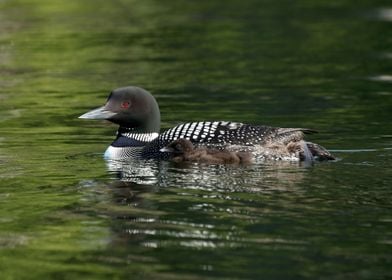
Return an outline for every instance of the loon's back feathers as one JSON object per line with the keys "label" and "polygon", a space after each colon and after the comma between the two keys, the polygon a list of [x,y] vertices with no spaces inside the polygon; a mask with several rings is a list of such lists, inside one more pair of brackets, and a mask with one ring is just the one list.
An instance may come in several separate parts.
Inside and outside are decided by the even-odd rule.
{"label": "loon's back feathers", "polygon": [[105,157],[111,159],[131,157],[154,158],[165,158],[168,154],[158,151],[171,142],[181,138],[188,139],[193,143],[223,149],[252,151],[261,157],[270,158],[269,153],[275,154],[277,159],[294,157],[298,159],[310,158],[309,152],[313,156],[320,159],[335,159],[325,148],[317,144],[307,142],[305,147],[302,141],[305,134],[316,133],[313,129],[299,128],[284,128],[244,124],[239,122],[219,121],[191,122],[178,125],[160,134],[160,116],[159,107],[154,97],[144,89],[130,86],[113,90],[104,106],[83,114],[80,118],[89,119],[105,119],[120,125],[116,139],[105,152]]}
{"label": "loon's back feathers", "polygon": [[206,121],[202,122],[196,122],[181,124],[164,132],[160,137],[163,141],[172,141],[181,138],[187,139],[197,143],[209,143],[219,145],[228,145],[232,144],[241,145],[251,145],[264,142],[266,135],[270,134],[274,128],[266,126],[254,126],[237,122],[221,121]]}
{"label": "loon's back feathers", "polygon": [[262,144],[274,141],[283,143],[287,143],[291,141],[300,140],[303,138],[303,134],[318,133],[314,130],[305,128],[281,128],[266,126],[259,126],[241,123],[240,122],[220,121],[213,121],[211,122],[205,121],[203,122],[196,122],[181,124],[174,127],[166,131],[160,135],[160,139],[171,141],[181,138],[187,139],[199,143],[209,143],[226,145],[230,144],[237,145],[249,145]]}

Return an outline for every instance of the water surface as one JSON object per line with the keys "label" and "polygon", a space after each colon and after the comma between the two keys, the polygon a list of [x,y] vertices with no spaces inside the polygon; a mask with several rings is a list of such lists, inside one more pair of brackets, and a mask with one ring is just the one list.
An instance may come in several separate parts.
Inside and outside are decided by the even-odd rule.
{"label": "water surface", "polygon": [[[391,38],[392,8],[388,1],[243,1],[137,1],[16,1],[0,1],[0,268],[3,279],[219,279],[387,279],[392,277],[392,206],[391,202],[392,146]],[[160,104],[163,129],[185,121],[214,120],[230,120],[284,127],[308,127],[321,131],[308,139],[332,150],[339,160],[307,166],[298,163],[272,162],[242,167],[189,164],[185,166],[165,162],[143,161],[105,162],[101,156],[115,135],[116,126],[103,122],[84,121],[76,118],[88,110],[103,104],[110,89],[128,85],[138,85],[152,92]]]}

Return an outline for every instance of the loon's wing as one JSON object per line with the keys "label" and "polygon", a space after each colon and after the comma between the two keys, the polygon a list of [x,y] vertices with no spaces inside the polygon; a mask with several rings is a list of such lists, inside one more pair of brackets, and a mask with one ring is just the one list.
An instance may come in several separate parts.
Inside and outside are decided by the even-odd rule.
{"label": "loon's wing", "polygon": [[274,143],[281,144],[287,144],[290,142],[294,142],[302,140],[304,138],[304,134],[308,134],[317,133],[317,131],[311,129],[303,128],[277,128],[274,132],[270,134],[268,138],[268,142],[272,144]]}
{"label": "loon's wing", "polygon": [[166,131],[159,136],[160,141],[162,145],[180,138],[188,139],[194,143],[217,145],[217,146],[232,145],[240,145],[251,146],[275,142],[276,143],[286,143],[293,141],[301,140],[303,137],[303,133],[310,133],[315,132],[309,129],[295,128],[278,128],[266,126],[255,126],[236,122],[218,121],[214,121],[212,122],[195,122],[178,125]]}

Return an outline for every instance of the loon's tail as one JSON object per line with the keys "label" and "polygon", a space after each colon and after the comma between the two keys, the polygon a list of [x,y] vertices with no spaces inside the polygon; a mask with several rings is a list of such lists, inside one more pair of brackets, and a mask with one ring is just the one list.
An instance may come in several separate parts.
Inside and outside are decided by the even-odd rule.
{"label": "loon's tail", "polygon": [[[305,154],[305,150],[310,151],[311,155],[317,160],[323,161],[324,160],[334,160],[336,159],[330,152],[320,145],[310,142],[306,142],[307,149],[304,149],[304,154]],[[305,157],[303,158],[307,159],[306,155],[303,156]]]}
{"label": "loon's tail", "polygon": [[299,155],[301,160],[311,162],[315,160],[323,161],[324,160],[332,160],[336,159],[330,152],[323,147],[315,143],[309,142],[303,140],[303,134],[312,134],[318,132],[315,130],[304,128],[279,128],[273,140],[278,141],[290,145],[290,143],[297,143],[297,151],[300,150]]}

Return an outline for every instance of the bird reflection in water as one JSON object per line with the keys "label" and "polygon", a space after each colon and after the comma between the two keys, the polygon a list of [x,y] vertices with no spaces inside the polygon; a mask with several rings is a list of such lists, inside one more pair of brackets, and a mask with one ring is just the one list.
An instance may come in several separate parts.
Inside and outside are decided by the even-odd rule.
{"label": "bird reflection in water", "polygon": [[[141,252],[134,252],[137,257],[143,256],[148,257],[148,251],[158,247],[173,247],[180,246],[202,248],[207,248],[242,246],[246,243],[253,242],[273,242],[260,239],[248,240],[243,239],[233,240],[232,236],[244,231],[248,221],[256,221],[264,216],[265,212],[274,213],[276,205],[268,202],[274,192],[287,193],[300,193],[302,182],[308,169],[302,167],[292,163],[282,162],[245,166],[209,165],[193,163],[181,164],[164,161],[134,160],[125,161],[107,161],[108,171],[115,176],[102,190],[105,194],[102,198],[98,211],[103,215],[110,218],[111,229],[112,235],[110,241],[111,246],[134,246]],[[219,222],[221,219],[225,219],[225,223]],[[287,242],[283,240],[278,242]]]}
{"label": "bird reflection in water", "polygon": [[164,161],[146,160],[107,160],[107,170],[119,180],[123,182],[132,182],[137,184],[152,185],[159,187],[175,186],[181,188],[203,189],[229,191],[260,192],[271,190],[289,190],[298,186],[298,188],[309,167],[305,162],[287,162],[285,161],[267,162],[263,164],[257,164],[240,166],[236,165],[216,165],[186,162],[176,163]]}

